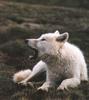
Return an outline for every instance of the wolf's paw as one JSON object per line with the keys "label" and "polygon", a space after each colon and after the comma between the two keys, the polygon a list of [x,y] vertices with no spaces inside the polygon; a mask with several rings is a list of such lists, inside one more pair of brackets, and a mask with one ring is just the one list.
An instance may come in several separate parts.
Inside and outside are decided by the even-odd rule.
{"label": "wolf's paw", "polygon": [[25,86],[27,86],[28,82],[27,84],[27,81],[23,80],[23,81],[17,83]]}
{"label": "wolf's paw", "polygon": [[65,90],[69,91],[69,90],[66,84],[62,84],[56,89],[59,90],[64,91]]}
{"label": "wolf's paw", "polygon": [[42,86],[40,87],[36,90],[41,90],[47,92],[48,92],[48,87],[44,87]]}
{"label": "wolf's paw", "polygon": [[56,89],[58,90],[62,90],[62,91],[66,88],[64,86],[60,86]]}
{"label": "wolf's paw", "polygon": [[34,86],[32,82],[28,82],[24,80],[18,83],[19,84],[26,86],[27,86],[27,85],[32,87],[33,89],[34,87]]}

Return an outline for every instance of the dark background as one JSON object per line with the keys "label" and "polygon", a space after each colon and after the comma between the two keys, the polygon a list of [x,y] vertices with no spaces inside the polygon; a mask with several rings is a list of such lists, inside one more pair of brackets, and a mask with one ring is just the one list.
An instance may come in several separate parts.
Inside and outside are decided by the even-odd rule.
{"label": "dark background", "polygon": [[[80,48],[84,53],[88,68],[89,70],[89,0],[0,0],[0,100],[53,100],[81,100],[88,100],[89,98],[89,84],[80,85],[78,88],[71,90],[71,92],[62,93],[57,91],[49,92],[48,94],[40,93],[34,93],[35,89],[30,89],[30,87],[17,86],[19,85],[13,83],[12,78],[13,74],[18,71],[24,69],[30,68],[32,69],[39,59],[33,60],[29,60],[29,55],[33,53],[33,51],[28,48],[24,43],[24,39],[33,37],[34,39],[44,33],[51,32],[55,32],[53,31],[58,30],[62,33],[63,32],[69,32],[70,37],[68,41],[74,44],[75,44],[80,47]],[[43,77],[44,76],[40,77],[43,78]]]}

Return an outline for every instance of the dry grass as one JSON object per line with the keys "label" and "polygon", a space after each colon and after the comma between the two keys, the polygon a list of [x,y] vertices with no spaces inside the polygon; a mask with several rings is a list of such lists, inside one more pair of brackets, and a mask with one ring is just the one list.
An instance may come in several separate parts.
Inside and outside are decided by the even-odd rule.
{"label": "dry grass", "polygon": [[76,8],[70,8],[54,6],[33,5],[22,3],[16,3],[10,2],[0,1],[0,100],[81,100],[88,100],[89,98],[89,92],[88,94],[89,88],[89,83],[83,84],[81,84],[78,88],[74,89],[72,89],[68,92],[58,92],[55,90],[50,90],[49,93],[40,92],[36,92],[36,88],[34,89],[29,88],[31,87],[27,87],[19,86],[13,83],[12,80],[13,73],[14,73],[22,69],[31,68],[36,64],[39,59],[35,60],[30,60],[27,56],[33,53],[24,43],[24,39],[33,37],[37,37],[40,35],[45,32],[52,32],[58,29],[62,32],[66,31],[70,32],[70,37],[69,41],[70,41],[78,45],[83,51],[85,55],[87,63],[89,64],[89,38],[88,40],[89,34],[89,10],[87,10]]}

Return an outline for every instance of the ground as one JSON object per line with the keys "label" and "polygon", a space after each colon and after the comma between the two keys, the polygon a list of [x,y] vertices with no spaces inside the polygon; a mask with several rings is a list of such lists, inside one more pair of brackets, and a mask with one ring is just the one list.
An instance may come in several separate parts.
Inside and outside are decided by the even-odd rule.
{"label": "ground", "polygon": [[[86,10],[82,8],[72,8],[60,6],[52,6],[36,5],[21,3],[16,3],[3,1],[1,2],[0,0],[0,99],[3,100],[52,100],[81,100],[88,100],[89,98],[89,82],[84,84],[83,82],[78,88],[74,89],[70,89],[70,91],[60,92],[59,92],[54,89],[49,91],[49,93],[41,92],[42,91],[36,92],[36,87],[40,85],[42,83],[33,83],[35,84],[35,88],[33,89],[29,87],[24,87],[13,83],[12,78],[13,74],[18,71],[22,69],[32,68],[36,63],[39,59],[34,60],[30,60],[28,56],[29,55],[33,53],[27,46],[24,42],[24,39],[32,37],[37,37],[41,34],[47,32],[54,32],[57,28],[60,32],[64,32],[67,31],[70,33],[70,37],[69,42],[71,42],[79,46],[84,53],[85,57],[88,67],[89,68],[89,19],[89,11],[88,9]],[[43,77],[45,76],[44,74]]]}

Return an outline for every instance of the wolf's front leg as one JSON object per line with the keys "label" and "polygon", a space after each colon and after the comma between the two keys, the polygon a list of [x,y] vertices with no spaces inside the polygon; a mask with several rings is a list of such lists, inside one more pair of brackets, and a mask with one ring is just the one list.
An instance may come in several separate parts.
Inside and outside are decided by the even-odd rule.
{"label": "wolf's front leg", "polygon": [[78,86],[80,83],[80,79],[76,78],[69,78],[71,79],[66,79],[62,81],[62,82],[57,89],[58,90],[64,90],[64,89],[68,90],[68,86],[69,87],[73,88]]}
{"label": "wolf's front leg", "polygon": [[46,75],[46,82],[44,82],[42,86],[41,86],[36,90],[40,90],[48,92],[48,89],[54,86],[54,84],[50,78],[50,73],[48,69],[47,68]]}
{"label": "wolf's front leg", "polygon": [[38,62],[33,68],[33,69],[31,73],[27,78],[20,82],[20,84],[26,85],[27,83],[28,85],[28,81],[31,81],[29,80],[41,73],[45,71],[47,71],[47,65],[42,61]]}

